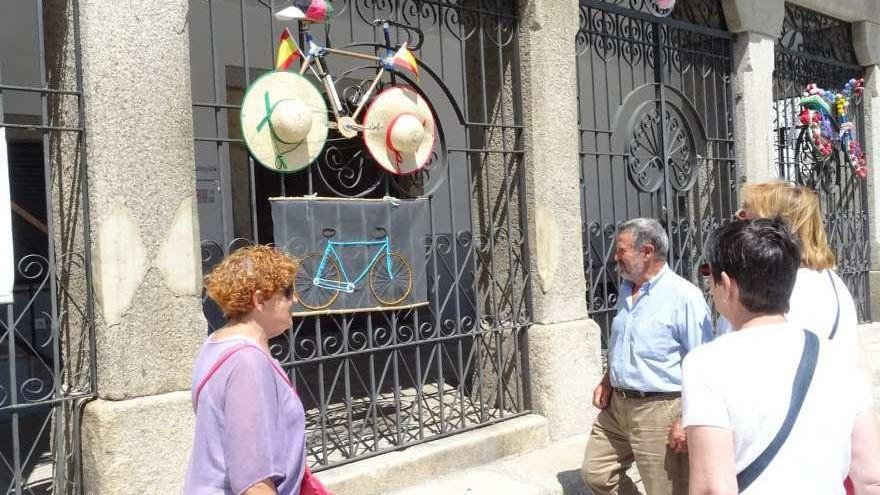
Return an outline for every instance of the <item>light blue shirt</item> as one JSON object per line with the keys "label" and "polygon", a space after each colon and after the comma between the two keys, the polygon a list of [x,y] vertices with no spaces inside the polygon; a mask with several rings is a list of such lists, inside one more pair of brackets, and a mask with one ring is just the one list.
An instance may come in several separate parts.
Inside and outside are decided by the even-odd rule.
{"label": "light blue shirt", "polygon": [[618,311],[613,321],[608,353],[611,383],[613,387],[646,392],[651,391],[673,392],[681,390],[681,363],[688,351],[712,339],[713,329],[709,308],[701,291],[694,285],[680,276],[664,265],[663,269],[642,287],[639,298],[633,303],[631,282],[624,281],[618,292]]}

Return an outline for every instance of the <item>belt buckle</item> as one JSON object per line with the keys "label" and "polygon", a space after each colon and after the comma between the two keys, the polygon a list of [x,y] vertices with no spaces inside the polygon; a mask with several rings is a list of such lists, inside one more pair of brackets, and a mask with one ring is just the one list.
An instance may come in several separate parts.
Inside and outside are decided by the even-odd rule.
{"label": "belt buckle", "polygon": [[649,397],[649,393],[633,390],[619,389],[615,389],[621,398],[626,399],[643,399]]}

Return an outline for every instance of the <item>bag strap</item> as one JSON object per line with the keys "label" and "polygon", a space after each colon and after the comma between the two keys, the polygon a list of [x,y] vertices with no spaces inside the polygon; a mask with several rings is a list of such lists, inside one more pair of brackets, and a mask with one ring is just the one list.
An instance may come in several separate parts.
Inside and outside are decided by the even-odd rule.
{"label": "bag strap", "polygon": [[834,338],[838,329],[838,325],[840,316],[840,299],[838,291],[832,273],[830,269],[827,270],[835,296],[837,303],[837,309],[834,323],[832,329],[831,333],[829,335],[829,340],[835,339]]}
{"label": "bag strap", "polygon": [[804,347],[798,368],[793,381],[791,399],[787,415],[779,431],[764,451],[753,461],[741,471],[736,476],[740,494],[752,484],[766,468],[776,455],[786,440],[797,418],[813,377],[818,358],[819,344],[818,337],[812,332],[804,330],[805,338]]}
{"label": "bag strap", "polygon": [[[193,409],[197,410],[198,399],[202,390],[209,380],[229,358],[239,351],[248,348],[252,348],[256,349],[265,355],[265,352],[257,346],[247,343],[240,343],[225,351],[215,362],[206,374],[202,378],[194,389],[192,395]],[[289,386],[293,389],[292,385],[289,378],[275,363],[270,360],[270,363],[275,371],[280,375]]]}

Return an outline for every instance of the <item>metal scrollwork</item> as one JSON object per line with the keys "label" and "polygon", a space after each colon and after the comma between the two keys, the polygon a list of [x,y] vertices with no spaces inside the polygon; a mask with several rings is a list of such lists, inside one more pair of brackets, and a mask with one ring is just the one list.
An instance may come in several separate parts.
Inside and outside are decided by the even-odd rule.
{"label": "metal scrollwork", "polygon": [[778,48],[786,51],[806,54],[848,64],[858,64],[853,48],[852,29],[850,23],[786,2],[782,32],[778,40]]}
{"label": "metal scrollwork", "polygon": [[628,147],[627,164],[627,169],[631,180],[639,190],[650,193],[658,190],[663,183],[663,171],[664,167],[662,150],[660,148],[660,131],[661,119],[659,110],[655,108],[648,112],[644,113],[632,131],[630,143]]}
{"label": "metal scrollwork", "polygon": [[[830,154],[821,154],[813,143],[799,118],[801,92],[808,83],[839,92],[850,79],[860,77],[863,72],[855,54],[851,24],[787,2],[782,32],[776,42],[773,99],[775,122],[773,135],[776,146],[777,170],[780,177],[817,190],[825,217],[825,222],[829,243],[836,255],[840,273],[855,300],[860,322],[870,319],[870,294],[867,282],[867,274],[870,268],[869,253],[865,246],[869,237],[869,225],[867,220],[868,200],[865,182],[854,176],[853,167],[846,162],[836,145]],[[847,111],[857,130],[864,126],[863,103],[855,94]]]}
{"label": "metal scrollwork", "polygon": [[722,3],[718,0],[705,1],[701,0],[677,0],[673,2],[667,1],[662,3],[657,0],[581,0],[581,3],[594,4],[600,2],[622,7],[641,12],[648,13],[657,17],[669,17],[679,21],[720,29],[726,28],[723,16]]}
{"label": "metal scrollwork", "polygon": [[[426,166],[413,175],[391,175],[375,164],[360,139],[344,139],[332,128],[322,154],[306,170],[282,177],[282,194],[314,194],[326,198],[429,198],[430,232],[425,241],[426,271],[418,281],[427,285],[428,305],[399,310],[295,317],[292,328],[271,343],[270,350],[294,378],[306,410],[310,451],[306,454],[312,467],[324,467],[380,451],[396,449],[439,432],[471,427],[523,411],[521,357],[516,343],[531,322],[528,255],[522,192],[520,111],[515,102],[520,90],[515,48],[519,28],[515,1],[475,0],[466,2],[405,0],[338,0],[332,22],[310,28],[328,46],[372,53],[383,33],[370,23],[377,17],[417,26],[424,34],[424,46],[414,52],[420,63],[420,79],[397,71],[382,84],[410,84],[430,102],[437,125],[435,147]],[[344,107],[350,112],[364,96],[377,68],[355,62],[334,74]],[[207,271],[234,248],[225,239],[202,242],[203,268]],[[259,210],[255,215],[261,243],[270,239]],[[393,28],[392,43],[408,41],[407,29]],[[301,248],[301,241],[294,237],[281,247],[292,252]],[[485,95],[494,107],[482,111],[473,106]],[[213,46],[222,59],[228,39]],[[259,179],[248,192],[259,196]],[[486,56],[484,66],[474,62]],[[258,210],[264,198],[256,196]],[[233,43],[248,43],[234,36]],[[226,35],[215,31],[212,39]],[[644,56],[631,51],[627,57]]]}
{"label": "metal scrollwork", "polygon": [[[676,191],[685,191],[690,189],[696,180],[699,161],[693,152],[693,140],[677,112],[667,108],[661,123],[659,108],[655,107],[643,113],[632,129],[630,142],[628,146],[626,159],[630,178],[639,190],[648,193],[657,191],[664,182],[664,173],[668,178],[671,185]],[[660,125],[665,126],[662,133]]]}

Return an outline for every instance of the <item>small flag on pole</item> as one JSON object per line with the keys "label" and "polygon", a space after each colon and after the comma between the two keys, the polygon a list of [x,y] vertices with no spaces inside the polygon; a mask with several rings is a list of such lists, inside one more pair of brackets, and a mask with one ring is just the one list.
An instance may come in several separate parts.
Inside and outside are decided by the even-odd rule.
{"label": "small flag on pole", "polygon": [[280,37],[276,61],[276,70],[286,70],[296,61],[300,54],[300,51],[288,28],[285,27]]}
{"label": "small flag on pole", "polygon": [[419,71],[416,59],[412,52],[407,48],[407,44],[405,41],[400,49],[395,53],[391,60],[392,65],[397,69],[404,69],[410,72],[418,79],[419,77]]}

